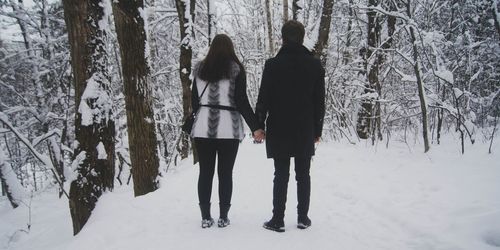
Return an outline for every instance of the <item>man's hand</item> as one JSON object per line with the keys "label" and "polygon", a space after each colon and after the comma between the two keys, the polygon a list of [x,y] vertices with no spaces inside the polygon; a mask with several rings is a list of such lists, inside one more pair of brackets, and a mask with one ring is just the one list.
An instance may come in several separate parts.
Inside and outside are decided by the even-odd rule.
{"label": "man's hand", "polygon": [[316,137],[314,141],[315,143],[319,143],[321,138],[322,137]]}
{"label": "man's hand", "polygon": [[254,142],[258,143],[262,143],[265,139],[265,134],[264,130],[260,129],[259,129],[253,132],[253,134]]}

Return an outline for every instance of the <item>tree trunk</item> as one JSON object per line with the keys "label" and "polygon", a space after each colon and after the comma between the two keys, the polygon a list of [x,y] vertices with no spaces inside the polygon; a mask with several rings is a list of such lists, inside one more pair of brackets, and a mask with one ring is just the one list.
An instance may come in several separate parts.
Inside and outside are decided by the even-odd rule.
{"label": "tree trunk", "polygon": [[499,37],[500,39],[500,13],[498,9],[498,0],[492,0],[492,12],[494,21],[494,25],[496,30]]}
{"label": "tree trunk", "polygon": [[273,31],[272,24],[272,18],[271,13],[270,0],[265,0],[266,14],[266,19],[268,36],[269,48],[269,53],[271,57],[274,53],[274,47],[272,35],[272,29]]}
{"label": "tree trunk", "polygon": [[288,21],[289,17],[288,10],[288,0],[283,0],[283,22],[284,22]]}
{"label": "tree trunk", "polygon": [[301,17],[301,12],[303,8],[302,4],[301,6],[301,1],[303,0],[293,0],[292,5],[292,16],[293,20],[298,21]]}
{"label": "tree trunk", "polygon": [[[190,87],[192,83],[190,76],[192,68],[192,48],[191,43],[194,38],[193,35],[193,27],[195,4],[195,0],[176,0],[176,8],[178,13],[181,38],[179,66],[179,73],[182,86],[183,116],[183,121],[188,117],[189,117],[192,111],[191,102],[191,92]],[[182,137],[178,149],[182,159],[188,158],[189,152],[189,135],[182,133]],[[189,16],[186,16],[186,9],[189,5]]]}
{"label": "tree trunk", "polygon": [[327,57],[326,49],[327,49],[330,30],[331,20],[333,10],[334,0],[323,0],[323,6],[318,35],[318,39],[315,46],[314,51],[315,56],[321,59],[323,67],[327,66],[326,65]]}
{"label": "tree trunk", "polygon": [[208,25],[208,45],[210,46],[212,40],[214,36],[213,27],[214,29],[214,14],[213,12],[214,8],[214,4],[213,0],[207,0],[207,7]]}
{"label": "tree trunk", "polygon": [[124,86],[125,102],[127,118],[127,129],[129,137],[129,145],[131,165],[131,169],[134,186],[134,196],[140,196],[154,191],[158,188],[159,162],[157,150],[157,145],[151,87],[148,81],[150,70],[147,60],[146,53],[146,38],[145,23],[143,17],[144,4],[143,0],[120,0],[113,2],[113,11],[118,41],[120,48],[121,61]]}
{"label": "tree trunk", "polygon": [[104,1],[98,0],[83,1],[79,0],[63,0],[64,11],[71,51],[71,62],[73,70],[75,85],[75,103],[78,108],[75,119],[76,147],[74,153],[74,164],[77,164],[77,178],[70,185],[69,205],[73,223],[73,230],[75,235],[81,230],[90,216],[100,195],[107,189],[112,190],[113,186],[114,167],[114,139],[115,129],[111,106],[112,102],[111,98],[110,81],[107,70],[106,35],[106,28],[99,26],[100,22],[107,22],[107,16],[104,10]]}
{"label": "tree trunk", "polygon": [[16,196],[15,192],[11,187],[12,183],[9,183],[9,180],[16,180],[16,177],[12,169],[7,166],[7,164],[4,159],[6,158],[2,148],[0,146],[0,180],[2,187],[2,195],[6,194],[9,201],[11,205],[14,209],[18,207],[19,205],[19,201]]}
{"label": "tree trunk", "polygon": [[[368,82],[363,93],[367,96],[363,99],[361,108],[358,113],[357,130],[358,136],[363,139],[367,139],[376,128],[375,119],[376,119],[374,110],[375,101],[375,97],[378,93],[379,85],[379,64],[378,57],[372,55],[377,47],[378,47],[381,27],[379,22],[377,19],[377,15],[374,10],[367,11],[368,21],[367,29],[368,27],[368,48],[366,51],[366,64],[368,75]],[[373,7],[378,6],[379,0],[369,0],[369,7]],[[372,64],[368,62],[372,60]]]}
{"label": "tree trunk", "polygon": [[[420,65],[418,55],[418,50],[416,42],[416,38],[415,34],[414,27],[410,25],[409,28],[410,37],[410,41],[412,45],[413,53],[413,58],[414,62],[413,66],[417,82],[418,88],[418,93],[422,115],[422,131],[424,143],[424,152],[426,152],[430,149],[428,135],[428,120],[427,107],[425,95],[425,91],[422,78]],[[411,2],[412,1],[408,0],[406,4],[406,9],[408,17],[412,19],[411,10]]]}

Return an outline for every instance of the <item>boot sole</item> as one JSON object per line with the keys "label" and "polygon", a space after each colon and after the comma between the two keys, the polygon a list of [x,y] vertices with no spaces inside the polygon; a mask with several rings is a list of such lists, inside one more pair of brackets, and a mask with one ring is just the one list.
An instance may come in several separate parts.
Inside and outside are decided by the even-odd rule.
{"label": "boot sole", "polygon": [[311,226],[309,225],[307,225],[300,223],[297,225],[297,228],[302,229],[306,229]]}
{"label": "boot sole", "polygon": [[263,226],[265,229],[281,233],[286,231],[285,230],[284,228],[277,228],[268,226],[264,224]]}

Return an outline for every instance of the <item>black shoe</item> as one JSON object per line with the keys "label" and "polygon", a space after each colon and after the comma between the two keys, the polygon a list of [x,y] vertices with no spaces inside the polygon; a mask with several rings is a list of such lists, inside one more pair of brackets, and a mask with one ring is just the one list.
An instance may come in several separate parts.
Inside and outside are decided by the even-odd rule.
{"label": "black shoe", "polygon": [[221,228],[225,227],[229,225],[230,225],[230,220],[227,218],[219,218],[218,221],[218,227]]}
{"label": "black shoe", "polygon": [[266,222],[263,225],[264,228],[272,231],[279,232],[285,232],[284,223],[285,222],[278,222],[271,220]]}
{"label": "black shoe", "polygon": [[306,217],[299,216],[298,221],[297,228],[301,229],[305,229],[311,226],[311,224],[312,224],[310,219],[308,218],[310,217],[304,216]]}
{"label": "black shoe", "polygon": [[214,222],[215,221],[211,218],[207,219],[203,219],[201,223],[201,227],[204,228],[211,228],[209,227],[213,226]]}

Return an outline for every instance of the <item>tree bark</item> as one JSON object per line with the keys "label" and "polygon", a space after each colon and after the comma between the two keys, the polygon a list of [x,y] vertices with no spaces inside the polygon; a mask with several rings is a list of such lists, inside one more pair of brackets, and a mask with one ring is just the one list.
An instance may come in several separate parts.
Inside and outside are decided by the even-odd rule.
{"label": "tree bark", "polygon": [[330,30],[331,20],[333,10],[334,0],[323,0],[323,6],[318,35],[318,39],[315,45],[314,49],[314,53],[316,57],[320,58],[324,68],[326,66],[327,56],[326,50],[328,46],[328,42]]}
{"label": "tree bark", "polygon": [[301,14],[301,12],[303,8],[300,4],[300,2],[303,0],[293,0],[292,5],[292,16],[293,20],[298,21],[299,21]]}
{"label": "tree bark", "polygon": [[[366,139],[376,130],[375,118],[375,99],[374,95],[379,94],[380,85],[378,76],[379,72],[379,58],[375,56],[372,56],[379,44],[381,27],[379,22],[377,19],[377,13],[372,10],[367,11],[368,21],[368,39],[367,43],[368,47],[366,51],[366,64],[368,75],[367,84],[365,87],[364,94],[368,96],[363,99],[360,111],[358,112],[357,131],[359,138]],[[379,0],[369,0],[368,7],[374,7],[379,4]],[[372,63],[368,63],[371,59]]]}
{"label": "tree bark", "polygon": [[[426,152],[430,149],[428,135],[428,120],[427,107],[425,95],[425,89],[424,89],[419,60],[418,50],[414,28],[412,25],[409,25],[410,41],[412,45],[413,52],[412,53],[414,62],[413,66],[417,82],[418,88],[418,93],[422,115],[422,132],[424,143],[424,152]],[[412,18],[411,11],[411,1],[409,0],[406,3],[406,11],[409,18]]]}
{"label": "tree bark", "polygon": [[8,172],[12,172],[9,174],[13,174],[12,169],[8,169],[7,164],[4,160],[5,156],[3,150],[0,146],[0,179],[2,191],[2,195],[6,195],[11,205],[14,209],[18,207],[19,205],[19,201],[15,198],[15,194],[13,194],[13,190],[11,190],[10,183],[8,183],[7,179]]}
{"label": "tree bark", "polygon": [[207,7],[208,25],[208,44],[210,47],[214,34],[213,35],[214,22],[214,16],[213,12],[214,4],[213,0],[207,0]]}
{"label": "tree bark", "polygon": [[83,1],[79,0],[63,0],[64,11],[71,51],[71,63],[73,70],[75,86],[75,102],[78,108],[75,119],[76,148],[74,150],[75,164],[77,164],[77,178],[70,185],[69,205],[73,224],[73,231],[75,235],[80,231],[87,221],[98,199],[106,189],[112,190],[113,186],[114,167],[114,137],[115,131],[111,105],[110,90],[110,81],[107,70],[106,31],[103,27],[99,27],[99,20],[107,20],[103,7],[104,2],[100,0]]}
{"label": "tree bark", "polygon": [[283,0],[283,22],[284,22],[288,21],[289,17],[288,10],[289,6],[288,5],[288,0]]}
{"label": "tree bark", "polygon": [[498,0],[492,0],[492,12],[494,21],[494,25],[496,30],[499,37],[500,39],[500,14],[498,4]]}
{"label": "tree bark", "polygon": [[[182,88],[183,116],[183,121],[188,117],[189,117],[192,111],[191,102],[191,92],[190,87],[192,83],[190,77],[192,69],[192,48],[191,43],[194,38],[193,35],[193,28],[195,4],[195,0],[176,0],[176,8],[178,13],[181,38],[179,66],[179,71]],[[189,153],[189,135],[182,133],[182,137],[178,149],[182,159],[187,158]],[[189,16],[186,16],[186,10],[189,6]]]}
{"label": "tree bark", "polygon": [[273,31],[272,24],[272,18],[271,13],[270,0],[265,0],[266,14],[266,19],[268,36],[269,48],[269,54],[272,56],[274,53],[274,47],[272,35],[272,29]]}
{"label": "tree bark", "polygon": [[120,0],[113,2],[113,11],[118,41],[120,48],[121,61],[123,78],[128,131],[131,168],[134,186],[134,196],[140,196],[155,191],[158,187],[159,164],[152,97],[152,92],[149,80],[150,69],[146,57],[146,37],[144,14],[144,0]]}

